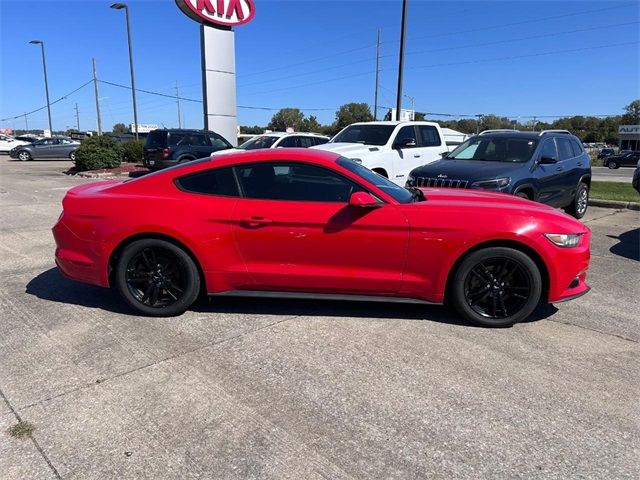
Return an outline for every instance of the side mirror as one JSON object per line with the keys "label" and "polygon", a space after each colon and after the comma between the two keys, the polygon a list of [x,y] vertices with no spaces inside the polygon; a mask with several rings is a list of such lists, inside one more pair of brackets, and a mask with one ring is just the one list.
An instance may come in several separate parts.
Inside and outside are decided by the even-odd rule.
{"label": "side mirror", "polygon": [[380,204],[370,193],[360,191],[352,194],[349,199],[349,205],[352,206],[362,208],[376,208],[380,206]]}
{"label": "side mirror", "polygon": [[406,138],[399,141],[394,144],[394,148],[402,148],[415,147],[417,144],[415,139],[413,138]]}
{"label": "side mirror", "polygon": [[445,152],[441,152],[440,155],[443,158],[449,155],[450,152],[446,151]]}
{"label": "side mirror", "polygon": [[557,163],[557,159],[555,157],[543,156],[542,156],[539,161],[538,163],[541,164],[553,164]]}

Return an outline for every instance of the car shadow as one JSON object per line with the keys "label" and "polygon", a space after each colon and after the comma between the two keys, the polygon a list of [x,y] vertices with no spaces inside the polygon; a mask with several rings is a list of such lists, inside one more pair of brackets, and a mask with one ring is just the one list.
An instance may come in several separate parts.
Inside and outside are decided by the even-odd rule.
{"label": "car shadow", "polygon": [[[448,307],[432,305],[355,301],[324,300],[320,301],[315,300],[233,297],[210,297],[197,301],[190,310],[200,313],[222,313],[260,315],[279,315],[287,317],[300,316],[385,319],[412,320],[422,320],[473,328]],[[137,316],[124,302],[114,289],[108,289],[73,281],[63,277],[57,268],[51,268],[32,279],[26,286],[26,293],[48,301],[100,309],[114,313],[132,316]],[[527,323],[549,318],[559,311],[555,306],[548,304],[539,306],[525,322]]]}
{"label": "car shadow", "polygon": [[618,236],[611,235],[607,235],[607,237],[618,240],[620,242],[610,247],[610,252],[614,254],[631,260],[640,261],[640,227],[623,233]]}

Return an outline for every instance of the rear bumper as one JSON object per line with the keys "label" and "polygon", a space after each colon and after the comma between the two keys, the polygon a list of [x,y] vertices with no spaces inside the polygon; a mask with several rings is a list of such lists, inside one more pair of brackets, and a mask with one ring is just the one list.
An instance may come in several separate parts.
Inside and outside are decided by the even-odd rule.
{"label": "rear bumper", "polygon": [[165,168],[173,166],[177,164],[177,160],[171,159],[162,159],[160,160],[144,158],[143,161],[143,165],[151,170],[156,170]]}
{"label": "rear bumper", "polygon": [[76,236],[69,228],[60,221],[51,229],[57,246],[55,253],[55,263],[64,276],[73,280],[105,287],[109,286],[107,269],[108,259],[108,252],[105,244],[83,240]]}

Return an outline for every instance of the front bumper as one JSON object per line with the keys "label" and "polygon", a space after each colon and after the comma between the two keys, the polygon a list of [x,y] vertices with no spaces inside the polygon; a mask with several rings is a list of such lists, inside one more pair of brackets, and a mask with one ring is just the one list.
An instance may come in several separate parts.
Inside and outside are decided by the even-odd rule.
{"label": "front bumper", "polygon": [[583,236],[579,245],[574,248],[553,248],[554,256],[547,264],[549,269],[550,281],[548,303],[555,303],[572,300],[581,296],[589,292],[590,288],[586,281],[590,258],[590,232],[586,232]]}

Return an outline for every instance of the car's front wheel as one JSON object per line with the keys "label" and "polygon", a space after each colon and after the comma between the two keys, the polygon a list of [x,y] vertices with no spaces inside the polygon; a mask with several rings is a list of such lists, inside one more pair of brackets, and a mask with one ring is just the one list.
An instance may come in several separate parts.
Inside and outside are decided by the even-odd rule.
{"label": "car's front wheel", "polygon": [[582,218],[586,213],[588,207],[589,195],[589,188],[587,184],[581,182],[578,186],[572,203],[564,210],[569,214],[573,216],[578,219]]}
{"label": "car's front wheel", "polygon": [[75,152],[71,152],[69,155],[70,160],[75,162],[76,158],[76,152],[74,151]]}
{"label": "car's front wheel", "polygon": [[167,241],[158,239],[142,239],[127,245],[118,259],[116,267],[116,286],[125,301],[136,311],[145,315],[161,317],[180,315],[190,307],[199,295],[200,289],[200,278],[198,270],[192,258],[180,247]]}
{"label": "car's front wheel", "polygon": [[612,160],[607,163],[607,167],[610,169],[615,169],[619,168],[619,166],[617,162]]}
{"label": "car's front wheel", "polygon": [[456,270],[451,287],[452,303],[460,315],[473,324],[486,327],[507,327],[525,319],[531,314],[539,302],[542,294],[542,280],[539,268],[529,256],[519,250],[503,247],[490,247],[473,252],[464,259]]}
{"label": "car's front wheel", "polygon": [[32,158],[29,152],[25,150],[23,150],[19,152],[17,156],[19,160],[24,161],[28,161]]}

